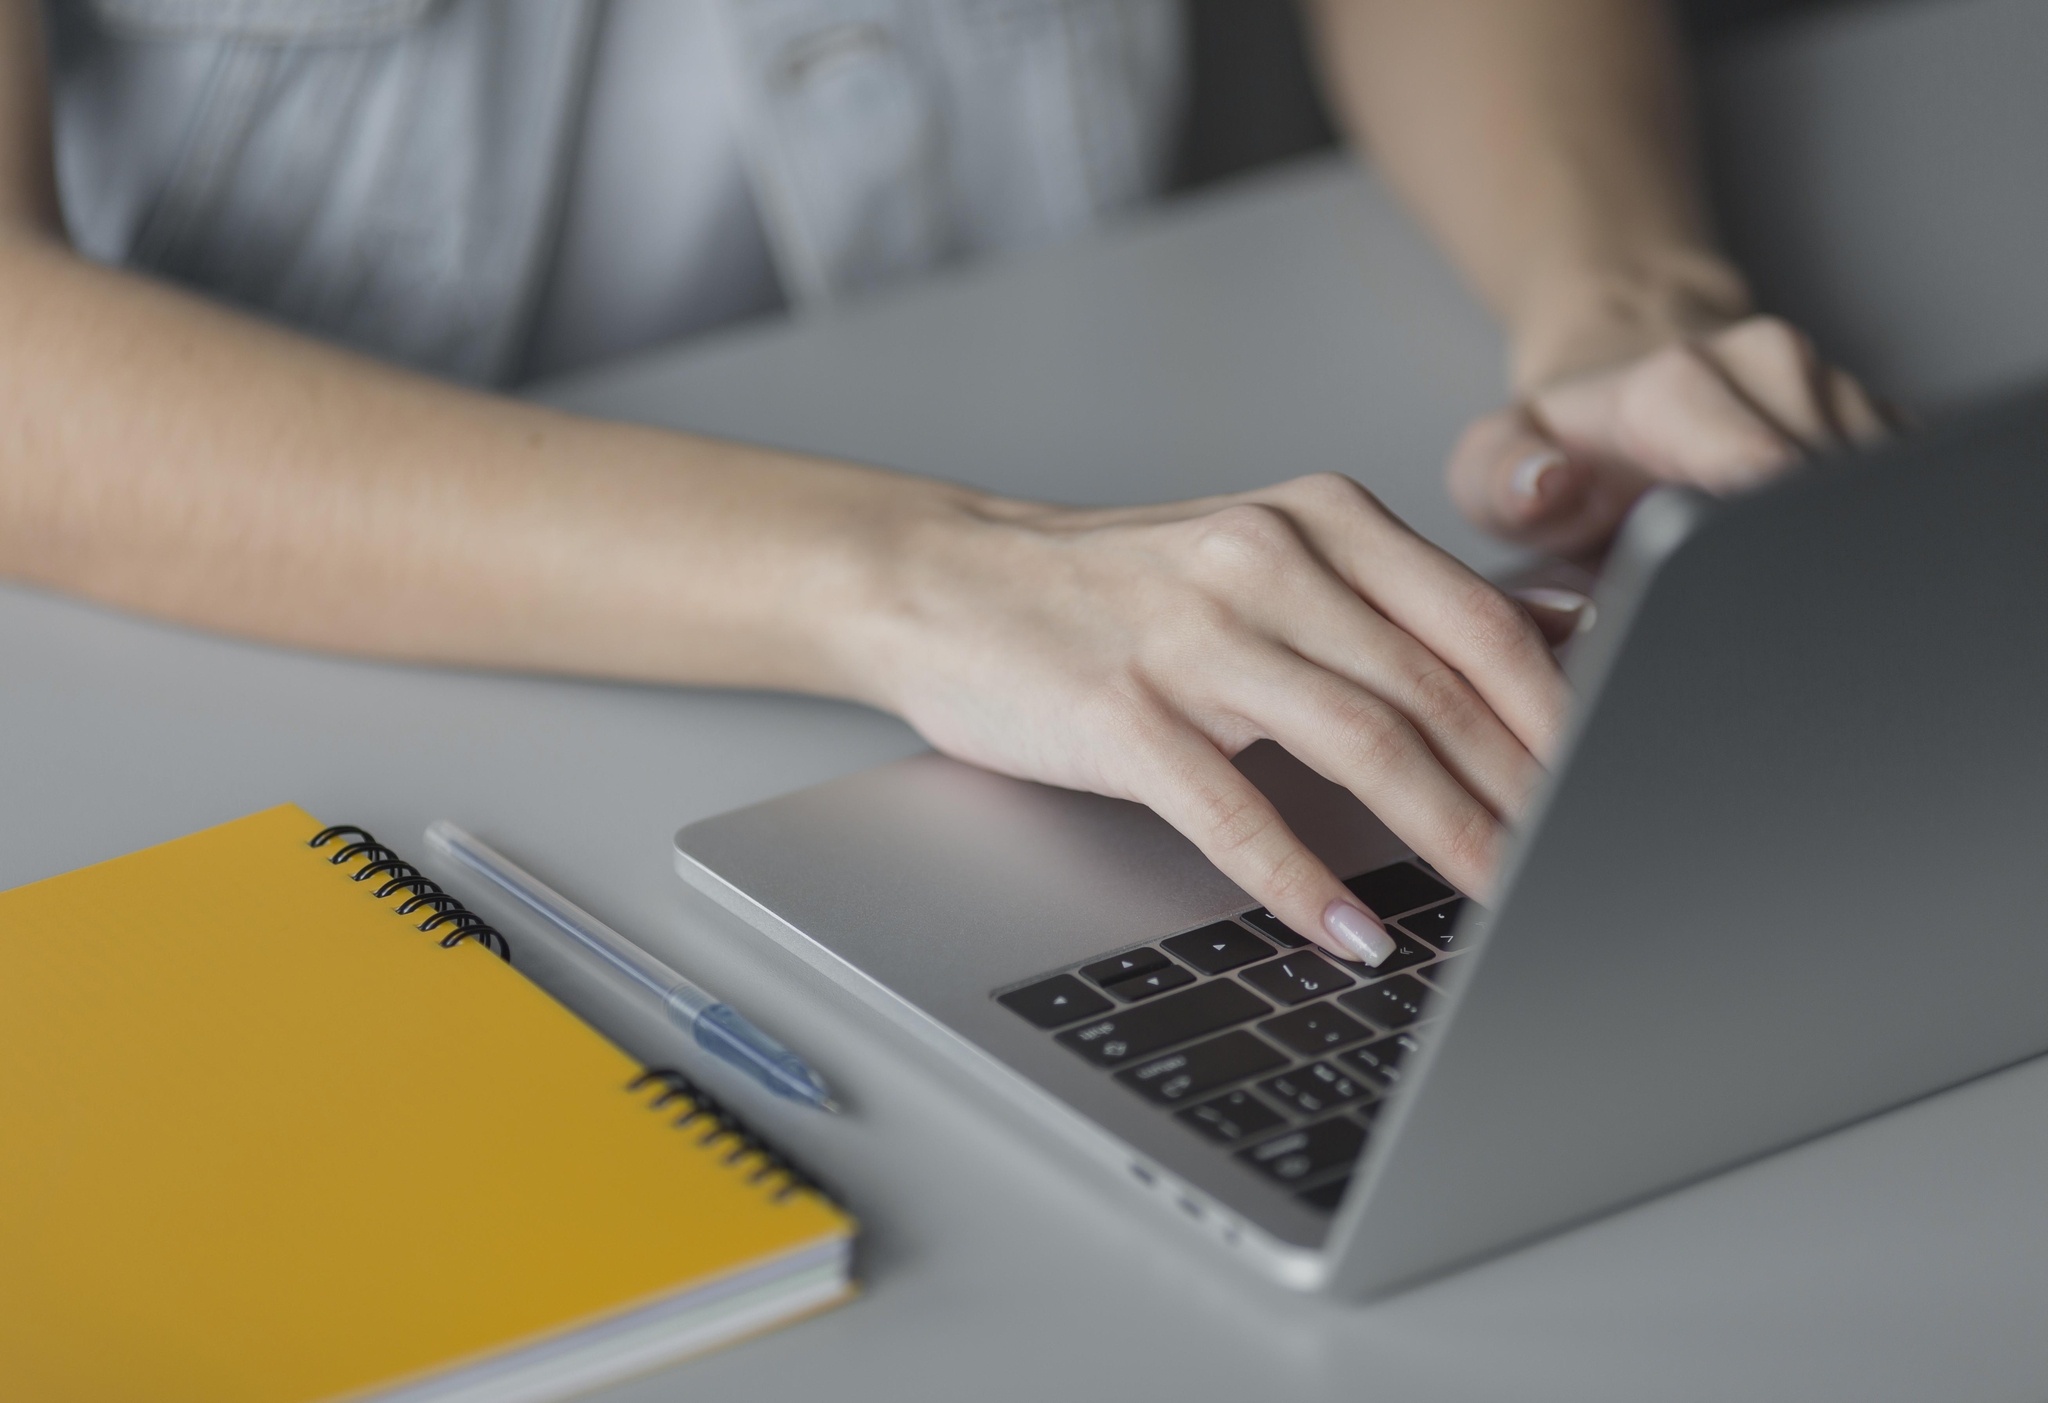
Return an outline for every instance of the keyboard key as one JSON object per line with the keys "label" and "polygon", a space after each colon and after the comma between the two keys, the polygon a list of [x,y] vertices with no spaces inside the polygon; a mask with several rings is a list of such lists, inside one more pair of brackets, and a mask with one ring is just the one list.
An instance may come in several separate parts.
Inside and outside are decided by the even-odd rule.
{"label": "keyboard key", "polygon": [[1462,971],[1464,960],[1447,957],[1420,969],[1415,972],[1428,980],[1439,989],[1448,987],[1448,981],[1455,978]]}
{"label": "keyboard key", "polygon": [[1040,1027],[1050,1029],[1098,1014],[1112,1007],[1111,1003],[1070,975],[1059,975],[999,996],[998,1001]]}
{"label": "keyboard key", "polygon": [[1241,915],[1241,920],[1264,934],[1283,947],[1298,948],[1308,945],[1308,940],[1287,926],[1264,907]]}
{"label": "keyboard key", "polygon": [[1390,1085],[1398,1081],[1405,1061],[1419,1047],[1416,1039],[1410,1034],[1396,1034],[1340,1054],[1339,1060],[1372,1080],[1384,1085]]}
{"label": "keyboard key", "polygon": [[1454,952],[1466,948],[1457,939],[1457,928],[1460,917],[1468,903],[1464,898],[1460,898],[1401,918],[1398,924],[1402,929],[1426,942],[1439,951]]}
{"label": "keyboard key", "polygon": [[1178,1113],[1178,1118],[1218,1143],[1230,1144],[1239,1143],[1286,1124],[1283,1117],[1245,1090],[1236,1090]]}
{"label": "keyboard key", "polygon": [[1389,926],[1388,931],[1397,948],[1377,966],[1358,966],[1361,977],[1367,980],[1386,977],[1425,963],[1436,955],[1435,949],[1410,936],[1402,934],[1397,926]]}
{"label": "keyboard key", "polygon": [[1377,1035],[1376,1031],[1327,1003],[1297,1009],[1258,1025],[1260,1032],[1298,1053],[1313,1056]]}
{"label": "keyboard key", "polygon": [[1224,921],[1165,940],[1162,944],[1172,954],[1206,974],[1219,974],[1242,965],[1269,957],[1273,952],[1271,946],[1234,922]]}
{"label": "keyboard key", "polygon": [[1284,1004],[1297,1004],[1352,986],[1352,978],[1320,955],[1309,951],[1289,955],[1243,971],[1239,977]]}
{"label": "keyboard key", "polygon": [[1341,1203],[1351,1183],[1351,1177],[1347,1175],[1297,1194],[1298,1200],[1311,1208],[1324,1213],[1333,1213]]}
{"label": "keyboard key", "polygon": [[1207,983],[1124,1009],[1060,1034],[1058,1041],[1101,1066],[1119,1066],[1163,1048],[1209,1034],[1272,1011],[1271,1006],[1240,985],[1228,980]]}
{"label": "keyboard key", "polygon": [[1457,894],[1453,890],[1412,863],[1400,862],[1349,879],[1345,884],[1367,907],[1384,919],[1445,900]]}
{"label": "keyboard key", "polygon": [[1287,1057],[1245,1030],[1237,1030],[1173,1053],[1169,1053],[1117,1073],[1117,1078],[1157,1104],[1172,1104],[1193,1100],[1222,1085],[1269,1071],[1286,1063]]}
{"label": "keyboard key", "polygon": [[1276,1103],[1297,1114],[1310,1117],[1322,1114],[1344,1104],[1377,1094],[1377,1087],[1326,1062],[1319,1062],[1287,1072],[1259,1083],[1258,1089]]}
{"label": "keyboard key", "polygon": [[1340,1001],[1346,1009],[1389,1031],[1398,1031],[1422,1019],[1432,992],[1429,986],[1406,974],[1377,982],[1342,996]]}
{"label": "keyboard key", "polygon": [[1159,969],[1169,967],[1170,963],[1164,954],[1150,947],[1145,947],[1100,960],[1083,967],[1081,973],[1098,984],[1106,985]]}
{"label": "keyboard key", "polygon": [[1124,979],[1106,986],[1108,992],[1121,1001],[1133,1002],[1189,984],[1195,979],[1188,970],[1175,965],[1166,965],[1151,972]]}
{"label": "keyboard key", "polygon": [[1366,1130],[1354,1120],[1338,1118],[1297,1130],[1239,1152],[1237,1157],[1283,1184],[1303,1183],[1333,1169],[1348,1167],[1357,1159],[1366,1139]]}

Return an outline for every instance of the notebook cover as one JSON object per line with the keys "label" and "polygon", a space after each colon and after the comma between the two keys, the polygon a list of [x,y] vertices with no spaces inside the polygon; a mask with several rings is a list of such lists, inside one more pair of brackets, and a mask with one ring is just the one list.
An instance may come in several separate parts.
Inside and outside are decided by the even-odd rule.
{"label": "notebook cover", "polygon": [[445,948],[373,892],[306,845],[321,824],[288,805],[0,896],[0,1398],[300,1401],[377,1390],[851,1234],[851,1220],[808,1189],[781,1198],[739,1165],[624,1090],[641,1068],[476,942]]}

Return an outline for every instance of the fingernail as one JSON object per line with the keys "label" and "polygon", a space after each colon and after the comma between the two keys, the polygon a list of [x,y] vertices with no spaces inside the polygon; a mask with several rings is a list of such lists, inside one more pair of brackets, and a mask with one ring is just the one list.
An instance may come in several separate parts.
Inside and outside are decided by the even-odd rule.
{"label": "fingernail", "polygon": [[1554,587],[1533,586],[1510,591],[1511,597],[1538,608],[1570,616],[1574,633],[1583,633],[1593,626],[1597,612],[1591,598],[1577,591]]}
{"label": "fingernail", "polygon": [[1348,958],[1376,967],[1395,951],[1396,945],[1377,920],[1360,908],[1342,901],[1334,901],[1326,910],[1323,917],[1324,929],[1341,947]]}
{"label": "fingernail", "polygon": [[1554,448],[1546,448],[1532,452],[1517,463],[1512,471],[1510,481],[1511,490],[1517,497],[1527,501],[1541,500],[1547,482],[1554,487],[1567,460],[1563,454]]}

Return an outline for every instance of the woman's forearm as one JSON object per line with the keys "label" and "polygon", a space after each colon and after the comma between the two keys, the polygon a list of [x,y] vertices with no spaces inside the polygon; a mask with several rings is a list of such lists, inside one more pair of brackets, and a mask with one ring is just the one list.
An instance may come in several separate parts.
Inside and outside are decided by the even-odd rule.
{"label": "woman's forearm", "polygon": [[37,0],[0,0],[0,573],[179,621],[303,646],[424,659],[668,681],[791,688],[880,700],[857,623],[886,613],[886,569],[924,521],[996,504],[942,484],[679,434],[587,420],[454,387],[323,345],[146,278],[90,264],[67,246],[52,171],[45,44]]}
{"label": "woman's forearm", "polygon": [[1696,176],[1685,76],[1667,8],[1656,0],[1317,0],[1314,8],[1326,71],[1347,124],[1438,237],[1511,333],[1517,381],[1524,385],[1633,354],[1674,334],[1719,324],[1748,310],[1748,296],[1739,274],[1713,250]]}
{"label": "woman's forearm", "polygon": [[858,607],[895,533],[970,496],[939,484],[674,433],[593,421],[461,389],[335,350],[144,279],[90,265],[50,239],[17,238],[0,250],[0,573],[193,624],[312,647],[636,678],[860,694],[842,656],[843,616]]}

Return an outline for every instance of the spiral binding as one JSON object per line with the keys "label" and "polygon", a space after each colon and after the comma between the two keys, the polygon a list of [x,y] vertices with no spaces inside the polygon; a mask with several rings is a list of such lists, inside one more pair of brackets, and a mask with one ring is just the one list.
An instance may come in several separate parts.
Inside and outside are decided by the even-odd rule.
{"label": "spiral binding", "polygon": [[670,1068],[648,1067],[626,1085],[626,1091],[638,1093],[651,1085],[662,1088],[647,1105],[656,1111],[680,1100],[683,1104],[672,1125],[680,1129],[702,1121],[704,1128],[697,1143],[708,1146],[727,1138],[731,1142],[723,1162],[735,1165],[751,1156],[757,1161],[748,1176],[749,1183],[764,1183],[772,1178],[779,1178],[771,1201],[780,1202],[803,1189],[837,1202],[820,1184],[759,1139],[741,1121],[685,1074]]}
{"label": "spiral binding", "polygon": [[430,933],[444,926],[451,927],[438,942],[445,949],[471,939],[510,964],[512,956],[508,940],[388,847],[378,842],[368,831],[350,824],[323,828],[307,845],[318,850],[336,839],[352,835],[355,839],[328,857],[329,862],[337,866],[359,857],[367,859],[350,877],[358,883],[389,874],[373,895],[381,900],[403,891],[408,897],[395,908],[395,914],[406,917],[423,908],[431,908],[431,914],[416,928]]}
{"label": "spiral binding", "polygon": [[[403,891],[408,897],[393,910],[404,917],[426,907],[432,912],[417,928],[425,933],[450,925],[438,944],[447,949],[471,939],[509,963],[512,957],[507,939],[366,830],[351,824],[326,827],[307,842],[316,851],[345,836],[355,839],[327,857],[337,867],[359,857],[365,861],[350,877],[359,883],[382,875],[388,877],[373,893],[380,901]],[[777,1180],[771,1200],[778,1202],[806,1190],[836,1202],[821,1185],[759,1139],[736,1116],[679,1070],[649,1067],[633,1079],[625,1089],[636,1093],[652,1085],[660,1088],[648,1108],[660,1110],[676,1102],[683,1103],[672,1124],[682,1129],[702,1122],[701,1146],[729,1141],[723,1162],[736,1165],[752,1157],[748,1183]]]}

